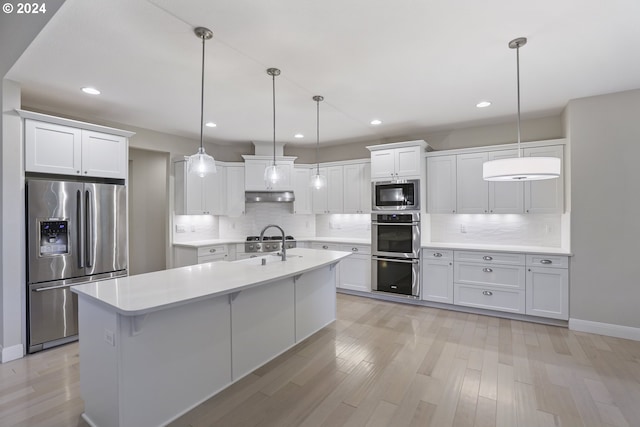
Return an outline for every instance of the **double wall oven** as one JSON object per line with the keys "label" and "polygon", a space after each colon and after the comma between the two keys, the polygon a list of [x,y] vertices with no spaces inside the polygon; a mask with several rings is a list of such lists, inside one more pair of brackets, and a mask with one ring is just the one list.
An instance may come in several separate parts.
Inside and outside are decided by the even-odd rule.
{"label": "double wall oven", "polygon": [[372,233],[372,290],[416,298],[420,297],[420,249],[421,243],[420,212],[401,211],[396,213],[373,213],[371,229]]}

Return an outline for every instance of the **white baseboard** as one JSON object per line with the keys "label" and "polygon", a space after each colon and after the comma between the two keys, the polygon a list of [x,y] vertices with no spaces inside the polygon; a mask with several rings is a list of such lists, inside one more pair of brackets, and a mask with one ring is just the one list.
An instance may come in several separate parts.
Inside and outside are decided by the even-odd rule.
{"label": "white baseboard", "polygon": [[570,318],[569,321],[569,329],[582,332],[586,332],[632,340],[640,341],[640,328],[631,327],[613,324],[611,324],[577,319]]}
{"label": "white baseboard", "polygon": [[5,363],[14,360],[22,358],[24,354],[23,344],[19,344],[9,347],[1,348],[1,358],[0,363]]}

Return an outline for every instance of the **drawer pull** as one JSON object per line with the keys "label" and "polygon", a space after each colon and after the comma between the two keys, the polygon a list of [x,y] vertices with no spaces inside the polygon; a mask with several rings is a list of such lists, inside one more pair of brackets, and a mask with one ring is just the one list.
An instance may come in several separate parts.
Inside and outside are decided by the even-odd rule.
{"label": "drawer pull", "polygon": [[493,257],[489,256],[483,256],[483,260],[484,260],[488,261],[493,260]]}
{"label": "drawer pull", "polygon": [[486,296],[490,296],[493,295],[493,292],[485,290],[485,291],[482,292],[482,294]]}
{"label": "drawer pull", "polygon": [[327,249],[330,248],[326,245],[323,245],[322,247],[323,249]]}
{"label": "drawer pull", "polygon": [[352,248],[352,252],[358,252],[358,248],[354,247]]}
{"label": "drawer pull", "polygon": [[552,264],[552,260],[547,259],[543,259],[539,261],[541,262],[539,263],[547,265]]}
{"label": "drawer pull", "polygon": [[436,252],[438,253],[434,253],[433,256],[436,257],[442,257],[443,255],[442,253]]}
{"label": "drawer pull", "polygon": [[481,271],[486,272],[489,273],[494,271],[490,268],[482,268],[484,269]]}
{"label": "drawer pull", "polygon": [[213,248],[209,250],[210,253],[214,253],[217,251],[215,250],[217,249]]}

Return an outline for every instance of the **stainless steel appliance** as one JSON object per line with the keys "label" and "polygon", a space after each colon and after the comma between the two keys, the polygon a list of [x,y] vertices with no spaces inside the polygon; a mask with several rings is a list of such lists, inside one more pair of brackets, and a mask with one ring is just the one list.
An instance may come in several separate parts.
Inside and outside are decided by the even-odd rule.
{"label": "stainless steel appliance", "polygon": [[126,187],[119,180],[117,184],[46,180],[30,178],[26,181],[27,263],[27,276],[28,352],[31,353],[77,339],[77,297],[68,288],[73,285],[127,275]]}
{"label": "stainless steel appliance", "polygon": [[372,210],[377,211],[402,211],[406,210],[413,211],[420,211],[420,182],[417,178],[413,180],[377,181],[372,183]]}
{"label": "stainless steel appliance", "polygon": [[420,247],[421,243],[420,212],[372,214],[372,290],[397,294],[418,298],[420,294]]}
{"label": "stainless steel appliance", "polygon": [[[245,244],[245,253],[275,252],[281,251],[282,246],[282,236],[264,236],[262,242],[260,242],[260,236],[247,236]],[[296,240],[291,236],[285,236],[285,249],[296,248]]]}

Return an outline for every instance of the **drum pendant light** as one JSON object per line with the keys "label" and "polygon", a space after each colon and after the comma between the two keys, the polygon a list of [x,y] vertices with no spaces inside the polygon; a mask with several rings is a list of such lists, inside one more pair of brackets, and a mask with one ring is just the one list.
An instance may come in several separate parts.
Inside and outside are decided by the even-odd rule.
{"label": "drum pendant light", "polygon": [[275,91],[275,77],[280,75],[281,71],[276,68],[270,68],[266,70],[268,75],[272,76],[273,109],[273,161],[272,165],[266,167],[264,173],[264,180],[267,188],[271,188],[276,185],[282,178],[282,172],[276,163],[276,114]]}
{"label": "drum pendant light", "polygon": [[200,146],[197,153],[196,153],[188,157],[188,172],[195,174],[202,178],[209,174],[216,173],[216,167],[214,158],[210,155],[206,154],[203,144],[204,118],[203,119],[204,97],[204,82],[205,50],[205,40],[211,39],[213,35],[212,31],[203,27],[198,27],[194,29],[194,33],[202,40],[202,59],[201,88],[200,119]]}
{"label": "drum pendant light", "polygon": [[326,186],[326,177],[320,174],[319,167],[319,127],[320,129],[319,120],[319,108],[320,102],[324,100],[324,96],[317,95],[312,98],[316,102],[317,106],[317,132],[316,155],[316,160],[317,164],[316,173],[310,180],[310,186],[315,189],[318,190]]}
{"label": "drum pendant light", "polygon": [[530,181],[557,178],[560,176],[561,168],[561,159],[553,157],[523,157],[521,148],[520,109],[520,79],[519,56],[519,48],[523,46],[527,43],[527,39],[523,37],[519,37],[509,42],[509,48],[516,49],[517,69],[517,142],[518,157],[490,161],[483,163],[483,179],[487,181]]}

